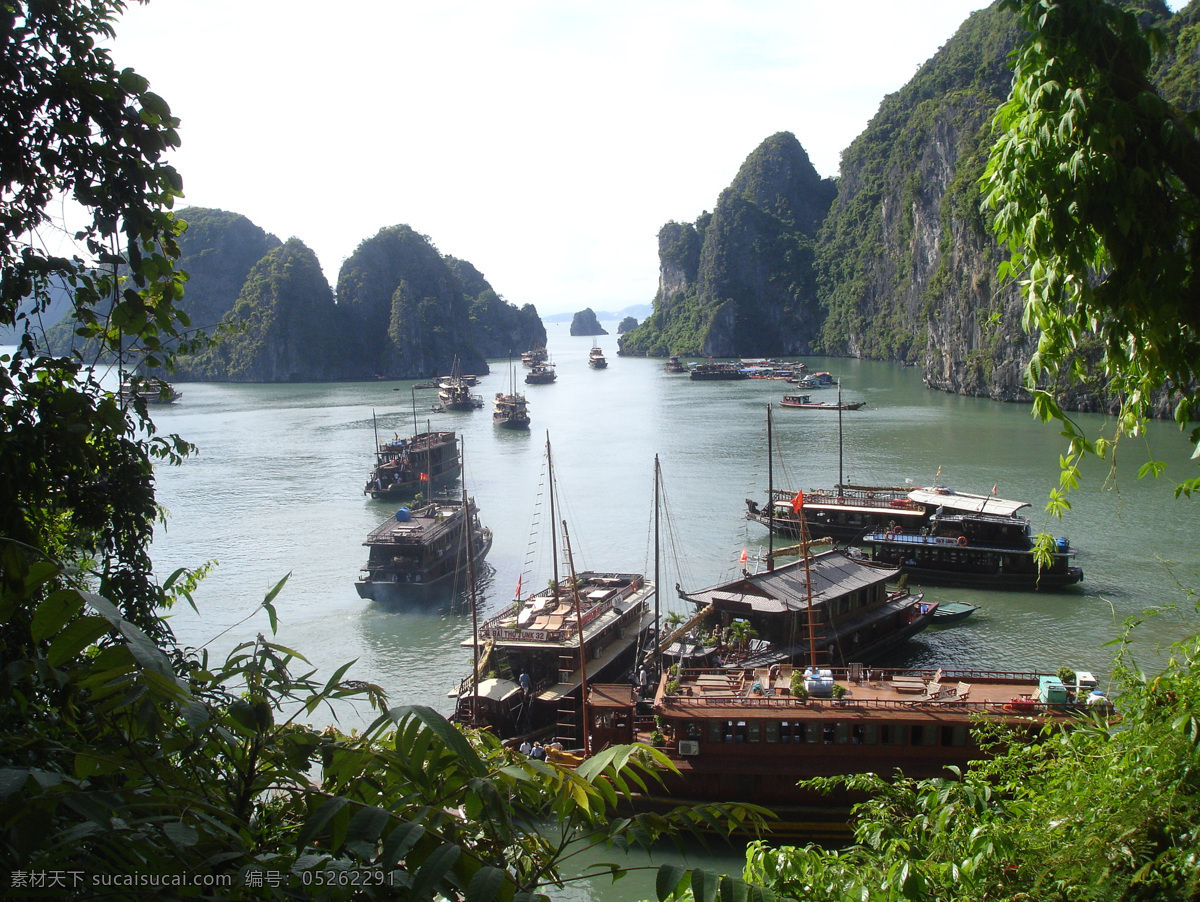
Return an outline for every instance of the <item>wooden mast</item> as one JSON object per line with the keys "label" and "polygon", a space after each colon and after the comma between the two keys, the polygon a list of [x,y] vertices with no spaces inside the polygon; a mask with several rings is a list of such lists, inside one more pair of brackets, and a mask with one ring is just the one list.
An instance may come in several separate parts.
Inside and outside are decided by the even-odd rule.
{"label": "wooden mast", "polygon": [[587,652],[584,637],[584,627],[578,588],[570,545],[569,533],[565,519],[562,523],[565,548],[570,571],[571,591],[573,599],[579,645],[579,661],[581,680],[580,697],[581,730],[583,747],[585,756],[591,753],[590,743],[587,670],[586,666]]}
{"label": "wooden mast", "polygon": [[472,726],[478,726],[479,677],[480,659],[478,636],[478,616],[475,589],[474,555],[472,523],[472,513],[470,509],[464,478],[463,495],[463,515],[466,519],[465,524],[465,543],[467,559],[467,570],[472,621],[472,638],[473,660],[472,683],[472,703],[471,718]]}

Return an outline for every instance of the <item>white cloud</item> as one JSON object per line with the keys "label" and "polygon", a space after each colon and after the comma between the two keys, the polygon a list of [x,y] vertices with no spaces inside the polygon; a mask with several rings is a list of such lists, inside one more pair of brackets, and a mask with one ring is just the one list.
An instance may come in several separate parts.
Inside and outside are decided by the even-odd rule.
{"label": "white cloud", "polygon": [[315,251],[332,283],[344,258],[381,227],[403,223],[430,237],[441,251],[473,262],[506,299],[546,313],[651,302],[657,285],[657,231],[667,220],[689,221],[712,206],[749,152],[775,131],[793,131],[822,175],[836,175],[839,153],[863,130],[885,94],[898,90],[983,0],[868,1],[837,5],[799,0],[612,0],[603,4],[556,0],[418,3],[407,0],[353,0],[336,6],[304,0],[159,0],[131,7],[118,24],[113,58],[145,75],[181,118],[183,147],[174,160],[184,179],[187,203],[238,211],[282,239],[295,235]]}

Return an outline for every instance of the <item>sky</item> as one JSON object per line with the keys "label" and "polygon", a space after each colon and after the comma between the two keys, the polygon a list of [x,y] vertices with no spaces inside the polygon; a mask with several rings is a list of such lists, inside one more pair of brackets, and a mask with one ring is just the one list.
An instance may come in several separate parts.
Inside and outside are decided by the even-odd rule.
{"label": "sky", "polygon": [[713,205],[751,151],[777,131],[793,132],[822,176],[837,176],[841,152],[863,131],[885,95],[900,89],[984,0],[857,0],[848,4],[804,0],[425,0],[344,0],[340,5],[302,0],[153,0],[131,6],[116,24],[113,59],[145,76],[181,120],[181,147],[171,158],[184,179],[185,204],[236,211],[283,240],[296,236],[314,251],[334,288],[340,266],[360,243],[388,226],[405,224],[429,238],[439,251],[473,263],[507,302],[535,305],[541,315],[651,304],[658,284],[657,232],[668,221],[690,222]]}

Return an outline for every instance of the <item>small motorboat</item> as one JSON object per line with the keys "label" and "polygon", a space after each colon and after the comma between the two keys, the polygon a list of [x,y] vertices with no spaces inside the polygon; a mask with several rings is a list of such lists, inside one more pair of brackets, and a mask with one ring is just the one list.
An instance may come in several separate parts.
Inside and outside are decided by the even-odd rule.
{"label": "small motorboat", "polygon": [[939,604],[932,618],[932,625],[941,626],[959,622],[969,617],[977,610],[979,606],[961,602],[946,602]]}

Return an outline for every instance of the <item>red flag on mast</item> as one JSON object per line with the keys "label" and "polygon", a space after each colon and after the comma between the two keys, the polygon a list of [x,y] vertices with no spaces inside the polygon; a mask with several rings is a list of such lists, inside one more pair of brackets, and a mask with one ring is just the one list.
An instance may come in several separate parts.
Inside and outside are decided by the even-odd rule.
{"label": "red flag on mast", "polygon": [[747,551],[744,547],[740,557],[739,564],[744,566],[747,562]]}
{"label": "red flag on mast", "polygon": [[519,574],[518,581],[515,592],[515,598],[519,600],[521,596],[522,580],[524,574]]}
{"label": "red flag on mast", "polygon": [[794,513],[798,513],[804,504],[804,500],[802,490],[798,490],[792,501],[791,505]]}

